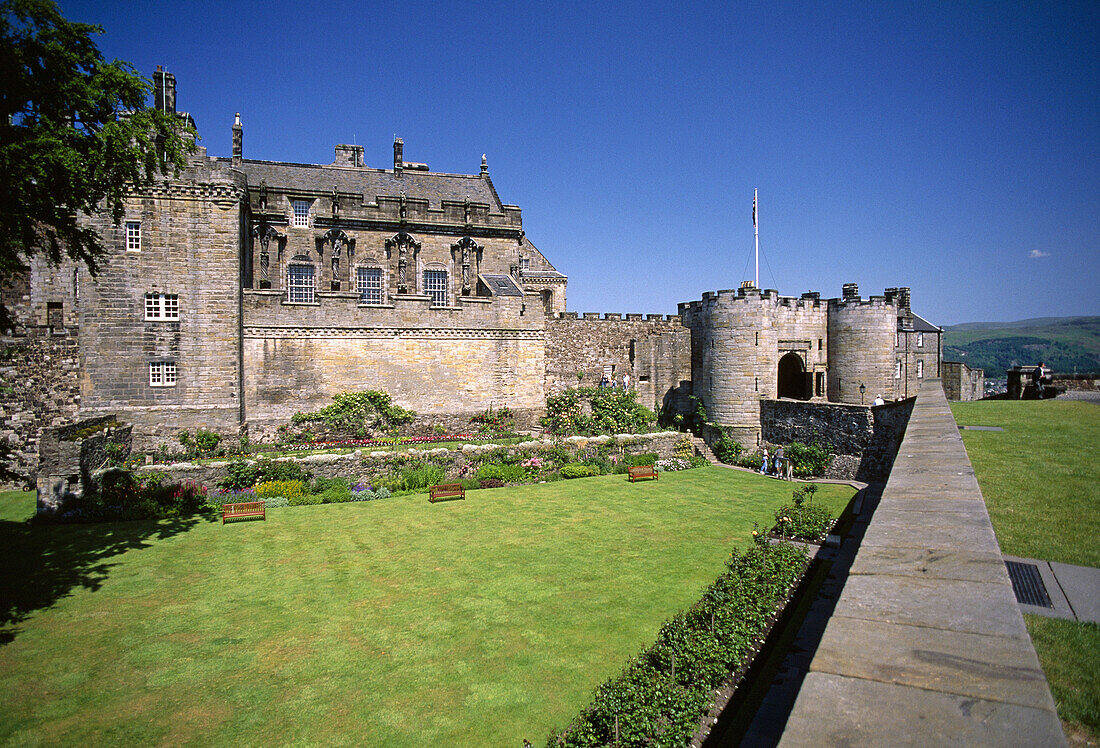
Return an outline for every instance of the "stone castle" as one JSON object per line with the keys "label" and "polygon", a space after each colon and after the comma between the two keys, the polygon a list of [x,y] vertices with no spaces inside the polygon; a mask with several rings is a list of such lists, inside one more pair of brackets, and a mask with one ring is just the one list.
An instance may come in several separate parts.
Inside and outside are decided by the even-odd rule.
{"label": "stone castle", "polygon": [[[747,285],[682,304],[677,315],[567,313],[567,280],[525,235],[520,208],[501,201],[482,156],[479,174],[445,174],[404,159],[404,142],[394,139],[392,168],[367,167],[362,145],[336,145],[332,164],[316,165],[244,159],[244,128],[237,116],[230,157],[214,157],[199,147],[181,176],[131,191],[121,223],[99,215],[94,223],[110,252],[94,279],[83,266],[32,263],[26,276],[4,288],[3,300],[17,320],[7,342],[23,340],[25,354],[4,371],[36,381],[43,403],[4,405],[7,432],[33,442],[35,429],[73,419],[115,414],[134,425],[135,448],[173,441],[180,430],[202,428],[261,440],[296,412],[317,410],[342,391],[381,389],[418,414],[424,424],[466,430],[470,416],[491,407],[510,406],[521,426],[534,427],[550,393],[627,373],[640,402],[667,416],[686,413],[701,401],[711,421],[729,428],[750,447],[761,441],[761,401],[788,398],[815,403],[870,404],[878,395],[890,401],[915,396],[923,378],[940,376],[942,330],[910,311],[909,288],[887,289],[883,295],[862,298],[855,284],[846,284],[839,298],[824,299],[812,291],[795,298]],[[156,106],[176,113],[174,76],[159,69],[154,75]],[[43,355],[53,362],[27,373]]]}

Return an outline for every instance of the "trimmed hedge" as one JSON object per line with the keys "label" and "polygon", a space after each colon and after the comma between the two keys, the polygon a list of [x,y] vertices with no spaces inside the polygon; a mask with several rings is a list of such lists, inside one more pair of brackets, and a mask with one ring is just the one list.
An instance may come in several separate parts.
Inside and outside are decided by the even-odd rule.
{"label": "trimmed hedge", "polygon": [[661,628],[656,643],[629,662],[623,672],[597,688],[591,703],[564,730],[551,732],[547,740],[547,748],[609,746],[686,746],[698,729],[702,718],[713,703],[715,691],[757,651],[774,612],[787,599],[808,563],[804,551],[789,544],[771,546],[759,535],[749,551],[731,553],[724,572],[690,610],[678,614]]}

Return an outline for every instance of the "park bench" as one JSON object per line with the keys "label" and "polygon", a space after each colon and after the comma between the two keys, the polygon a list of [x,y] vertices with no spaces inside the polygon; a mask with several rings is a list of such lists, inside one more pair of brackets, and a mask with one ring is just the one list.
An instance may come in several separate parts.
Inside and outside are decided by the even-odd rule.
{"label": "park bench", "polygon": [[440,501],[455,499],[465,499],[465,491],[461,484],[453,483],[455,484],[441,484],[430,487],[430,496],[429,501],[432,503]]}
{"label": "park bench", "polygon": [[651,465],[647,466],[639,466],[627,468],[630,481],[633,482],[636,480],[644,478],[649,478],[658,479],[658,475],[654,466]]}
{"label": "park bench", "polygon": [[223,526],[227,519],[232,519],[246,517],[259,517],[266,520],[265,507],[265,501],[259,501],[255,502],[233,503],[223,504],[222,509]]}

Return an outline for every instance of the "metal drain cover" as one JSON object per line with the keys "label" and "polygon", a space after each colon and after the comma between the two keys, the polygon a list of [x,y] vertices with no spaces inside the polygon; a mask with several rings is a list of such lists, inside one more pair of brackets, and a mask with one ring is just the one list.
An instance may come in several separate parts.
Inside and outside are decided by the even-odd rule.
{"label": "metal drain cover", "polygon": [[1054,608],[1036,565],[1012,561],[1005,561],[1006,566],[1018,603],[1050,608]]}

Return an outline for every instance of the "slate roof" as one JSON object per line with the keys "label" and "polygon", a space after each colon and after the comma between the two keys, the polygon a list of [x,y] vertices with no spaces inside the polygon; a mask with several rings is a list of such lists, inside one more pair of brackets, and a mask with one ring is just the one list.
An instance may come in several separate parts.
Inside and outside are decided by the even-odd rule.
{"label": "slate roof", "polygon": [[344,166],[303,164],[253,160],[244,160],[240,168],[247,176],[249,185],[255,188],[263,179],[269,188],[325,193],[330,193],[334,187],[342,192],[363,194],[365,202],[373,202],[379,195],[397,197],[403,190],[408,197],[428,200],[430,208],[440,209],[442,200],[463,202],[467,196],[475,203],[489,204],[491,212],[501,213],[502,204],[489,178],[478,175],[464,175],[405,170],[400,178],[391,170]]}
{"label": "slate roof", "polygon": [[[904,329],[918,332],[941,332],[940,328],[932,324],[915,313],[910,312],[908,316],[912,321],[912,327]],[[898,321],[899,329],[902,325],[903,315],[899,315]]]}
{"label": "slate roof", "polygon": [[508,274],[480,274],[479,277],[495,296],[515,296],[520,297],[524,296],[524,292]]}

